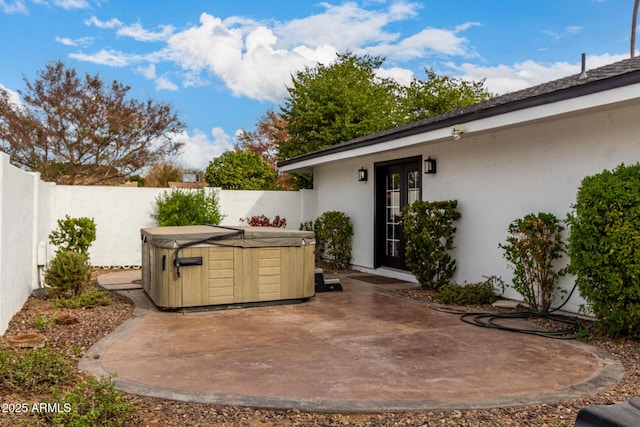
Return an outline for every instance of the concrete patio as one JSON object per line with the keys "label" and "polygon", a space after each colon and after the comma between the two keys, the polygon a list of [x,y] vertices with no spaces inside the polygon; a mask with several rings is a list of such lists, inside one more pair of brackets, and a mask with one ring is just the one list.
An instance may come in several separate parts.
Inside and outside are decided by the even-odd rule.
{"label": "concrete patio", "polygon": [[416,285],[386,280],[370,280],[372,276],[360,273],[340,275],[344,291],[319,294],[307,301],[297,304],[203,311],[165,312],[157,310],[136,283],[141,272],[133,270],[102,275],[99,283],[108,288],[117,289],[136,303],[137,315],[87,351],[79,367],[95,375],[118,374],[118,388],[127,392],[175,400],[268,408],[294,408],[313,411],[360,412],[411,410],[480,408],[560,401],[596,393],[612,386],[622,377],[624,370],[618,360],[603,351],[576,341],[566,341],[480,328],[461,322],[457,316],[432,310],[425,303],[396,296],[391,290]]}

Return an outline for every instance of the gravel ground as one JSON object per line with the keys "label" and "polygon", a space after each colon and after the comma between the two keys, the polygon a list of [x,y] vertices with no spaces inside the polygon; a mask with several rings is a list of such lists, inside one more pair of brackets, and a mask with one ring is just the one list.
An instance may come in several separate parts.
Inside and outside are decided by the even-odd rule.
{"label": "gravel ground", "polygon": [[[578,409],[590,404],[618,403],[640,395],[640,342],[628,340],[615,340],[592,336],[590,344],[606,350],[618,357],[626,369],[625,376],[615,387],[601,394],[559,403],[488,409],[367,414],[327,414],[302,412],[297,410],[280,411],[177,402],[125,394],[125,399],[134,403],[137,408],[137,419],[132,426],[249,426],[254,427],[277,426],[540,426],[573,426]],[[127,298],[111,293],[113,302],[110,306],[87,309],[54,309],[47,299],[31,296],[21,311],[14,316],[3,338],[8,338],[19,334],[39,332],[45,335],[48,345],[78,360],[90,346],[111,332],[119,325],[132,316],[135,308]],[[64,313],[69,318],[78,319],[68,324],[52,324],[41,330],[36,328],[36,319],[43,315],[50,318],[59,317]],[[41,402],[45,396],[18,393],[2,397],[2,402]],[[10,418],[0,413],[0,426],[25,426],[32,420],[28,418]],[[403,296],[430,301],[433,294],[419,290],[403,291]],[[78,373],[78,382],[83,375]]]}

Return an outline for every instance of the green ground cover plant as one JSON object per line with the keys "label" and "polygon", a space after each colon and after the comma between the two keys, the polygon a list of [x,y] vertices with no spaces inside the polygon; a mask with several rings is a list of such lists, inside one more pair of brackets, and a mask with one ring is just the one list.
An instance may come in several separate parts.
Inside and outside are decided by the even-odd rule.
{"label": "green ground cover plant", "polygon": [[0,390],[2,394],[20,391],[25,391],[42,393],[49,392],[53,386],[67,383],[71,380],[74,370],[72,361],[50,347],[16,350],[0,346]]}
{"label": "green ground cover plant", "polygon": [[[505,285],[501,278],[496,276],[486,277],[486,280],[476,283],[471,283],[460,286],[456,284],[446,284],[437,291],[435,297],[441,304],[460,305],[478,305],[491,304],[498,300],[499,296],[504,292]],[[498,289],[502,290],[498,294]]]}
{"label": "green ground cover plant", "polygon": [[38,413],[40,419],[48,425],[71,427],[104,427],[127,426],[135,417],[135,406],[123,400],[124,393],[115,390],[115,376],[97,378],[91,377],[75,385],[73,389],[65,393],[54,390],[50,403],[64,402],[63,410],[49,412],[45,411]]}

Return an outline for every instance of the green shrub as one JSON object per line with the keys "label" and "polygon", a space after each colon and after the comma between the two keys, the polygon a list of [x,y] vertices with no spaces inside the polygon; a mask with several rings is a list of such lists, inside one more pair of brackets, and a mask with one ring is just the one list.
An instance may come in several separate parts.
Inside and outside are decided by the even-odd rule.
{"label": "green shrub", "polygon": [[0,390],[6,393],[15,392],[34,392],[38,393],[49,392],[53,386],[66,383],[73,377],[73,363],[62,354],[54,351],[48,346],[41,349],[30,349],[19,352],[0,346]]}
{"label": "green shrub", "polygon": [[329,211],[322,214],[316,221],[314,226],[316,234],[316,247],[319,252],[320,258],[326,262],[329,269],[346,269],[350,267],[351,263],[351,253],[352,247],[353,227],[350,218],[345,213],[336,211]]}
{"label": "green shrub", "polygon": [[210,162],[205,172],[204,177],[205,181],[212,187],[219,187],[223,189],[236,190],[271,190],[275,189],[278,176],[276,171],[272,167],[261,155],[246,150],[234,151],[224,151],[224,153]]}
{"label": "green shrub", "polygon": [[636,338],[640,338],[640,163],[630,166],[621,165],[611,172],[606,170],[599,174],[584,178],[578,191],[573,214],[568,215],[567,222],[570,228],[568,251],[571,259],[570,272],[576,275],[576,282],[581,295],[598,320],[599,327],[610,336],[629,335]]}
{"label": "green shrub", "polygon": [[423,288],[438,289],[449,282],[455,273],[456,268],[455,261],[448,253],[453,247],[454,236],[456,229],[452,223],[461,217],[457,209],[457,200],[432,202],[424,201],[417,201],[405,207],[403,211],[403,229],[406,241],[406,249],[405,256],[407,265],[415,276]]}
{"label": "green shrub", "polygon": [[55,308],[90,308],[98,306],[105,306],[111,304],[111,300],[108,294],[108,292],[99,290],[95,288],[89,288],[80,294],[72,296],[68,298],[58,298],[52,301]]}
{"label": "green shrub", "polygon": [[59,250],[51,261],[45,275],[45,283],[49,286],[53,288],[56,293],[63,293],[70,292],[75,296],[80,295],[89,282],[91,275],[91,268],[86,254],[63,250]]}
{"label": "green shrub", "polygon": [[135,407],[132,403],[123,401],[123,393],[115,390],[115,381],[113,377],[102,377],[98,380],[92,377],[76,385],[73,390],[63,395],[56,391],[50,403],[62,403],[60,411],[38,412],[38,416],[46,421],[48,425],[72,427],[99,427],[124,426],[129,425],[136,418]]}
{"label": "green shrub", "polygon": [[204,189],[190,190],[175,189],[169,192],[165,192],[156,198],[156,203],[152,216],[157,222],[159,226],[169,226],[202,225],[209,224],[216,225],[220,223],[224,216],[220,212],[218,198],[215,191],[207,191]]}
{"label": "green shrub", "polygon": [[57,220],[58,228],[49,233],[49,239],[51,243],[57,247],[59,251],[70,251],[84,254],[88,254],[88,249],[92,243],[96,238],[96,225],[93,219],[85,217],[71,218],[67,214],[64,219]]}
{"label": "green shrub", "polygon": [[[491,304],[495,302],[504,290],[504,283],[500,277],[492,276],[483,282],[467,284],[460,286],[456,284],[446,284],[439,289],[435,296],[439,303],[455,305],[476,305]],[[500,294],[496,293],[498,288],[502,288]]]}
{"label": "green shrub", "polygon": [[566,269],[558,269],[554,268],[555,261],[562,257],[566,250],[566,245],[562,239],[562,233],[564,229],[557,217],[549,213],[539,213],[538,215],[530,214],[511,223],[508,229],[509,235],[506,245],[499,245],[504,251],[504,256],[511,264],[514,271],[513,288],[523,296],[524,302],[528,304],[533,311],[544,313],[549,311],[560,277],[566,274]]}

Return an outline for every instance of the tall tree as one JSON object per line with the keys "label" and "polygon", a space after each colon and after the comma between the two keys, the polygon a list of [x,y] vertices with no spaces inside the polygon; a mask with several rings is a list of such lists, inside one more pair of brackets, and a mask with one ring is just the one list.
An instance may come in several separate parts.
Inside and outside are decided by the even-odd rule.
{"label": "tall tree", "polygon": [[170,105],[149,100],[144,102],[126,97],[130,87],[115,81],[108,85],[96,75],[79,76],[75,69],[67,67],[61,60],[47,65],[38,72],[38,78],[32,82],[25,77],[26,92],[18,91],[23,103],[19,105],[11,101],[8,91],[0,88],[0,148],[11,156],[14,163],[28,170],[40,172],[44,180],[67,184],[96,184],[117,182],[133,175],[146,165],[151,164],[178,152],[182,144],[174,141],[171,136],[184,130],[184,125],[173,111]]}
{"label": "tall tree", "polygon": [[237,137],[240,143],[240,149],[248,151],[260,155],[275,168],[276,163],[278,159],[278,141],[287,141],[289,138],[286,120],[279,114],[270,109],[256,122],[256,127],[254,131],[250,131],[242,130]]}
{"label": "tall tree", "polygon": [[[278,145],[280,141],[288,141],[290,137],[288,136],[287,123],[281,115],[270,109],[256,122],[256,127],[254,131],[250,131],[242,130],[237,137],[240,143],[236,151],[248,151],[260,155],[268,162],[272,169],[277,172],[277,161],[279,160]],[[296,176],[284,173],[278,175],[276,182],[276,188],[283,190],[297,189],[297,180]]]}
{"label": "tall tree", "polygon": [[288,88],[288,95],[281,109],[283,118],[287,121],[290,139],[279,142],[279,154],[281,158],[289,158],[323,148],[396,125],[398,85],[394,81],[377,77],[376,71],[383,63],[383,58],[367,56],[359,57],[351,53],[339,54],[335,62],[328,65],[319,64],[314,68],[307,67],[293,76],[292,86]]}
{"label": "tall tree", "polygon": [[279,142],[279,156],[283,159],[290,158],[373,133],[486,100],[492,96],[484,87],[484,81],[468,82],[461,79],[440,76],[429,70],[425,70],[428,77],[424,80],[414,77],[409,85],[405,87],[392,80],[378,77],[377,70],[385,63],[383,58],[366,56],[360,57],[349,53],[339,55],[334,63],[308,68],[295,74],[285,102],[281,107],[282,115],[287,123],[290,139]]}
{"label": "tall tree", "polygon": [[425,68],[426,80],[413,77],[408,87],[403,87],[401,97],[399,101],[401,113],[399,121],[407,123],[457,109],[487,100],[492,96],[484,87],[484,80],[475,82],[446,76],[438,75],[431,70]]}

